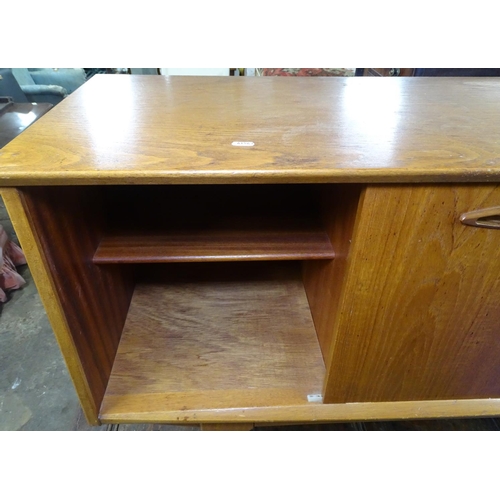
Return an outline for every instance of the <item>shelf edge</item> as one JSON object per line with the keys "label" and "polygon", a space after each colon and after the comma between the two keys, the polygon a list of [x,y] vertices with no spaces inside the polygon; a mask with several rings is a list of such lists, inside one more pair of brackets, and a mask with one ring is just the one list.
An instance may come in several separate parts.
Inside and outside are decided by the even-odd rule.
{"label": "shelf edge", "polygon": [[490,399],[415,401],[330,404],[309,404],[280,407],[265,407],[214,409],[125,413],[113,412],[112,409],[101,411],[100,417],[101,423],[172,423],[170,424],[237,422],[281,423],[290,422],[321,422],[418,419],[439,418],[477,417],[487,417],[500,416],[500,398]]}

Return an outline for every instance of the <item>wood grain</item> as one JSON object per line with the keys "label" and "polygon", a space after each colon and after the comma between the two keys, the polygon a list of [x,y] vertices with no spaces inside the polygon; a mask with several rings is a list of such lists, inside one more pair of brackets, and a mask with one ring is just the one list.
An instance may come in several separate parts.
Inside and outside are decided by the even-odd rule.
{"label": "wood grain", "polygon": [[[325,373],[324,365],[300,276],[300,265],[290,262],[260,266],[260,274],[255,265],[248,267],[246,279],[232,271],[237,263],[225,263],[227,277],[220,274],[218,280],[198,278],[189,282],[172,279],[168,282],[137,284],[101,410],[101,416],[113,414],[118,404],[123,417],[143,411],[142,401],[156,395],[163,412],[187,410],[296,404],[308,404],[307,395],[320,393]],[[254,263],[239,264],[241,270]],[[205,264],[209,273],[214,264]]]}
{"label": "wood grain", "polygon": [[78,350],[71,332],[66,312],[63,307],[57,285],[57,281],[52,274],[48,260],[38,234],[38,228],[34,224],[26,205],[24,197],[19,190],[12,188],[2,188],[0,192],[30,267],[30,271],[32,275],[49,320],[52,326],[57,341],[62,353],[88,423],[92,425],[99,425],[98,414],[98,407],[94,397],[81,360],[78,354]]}
{"label": "wood grain", "polygon": [[[102,268],[93,264],[91,260],[103,233],[100,194],[97,188],[75,188],[38,187],[25,189],[21,191],[26,212],[32,227],[36,230],[40,251],[47,263],[46,269],[52,281],[67,324],[57,335],[66,337],[69,332],[83,370],[87,384],[91,392],[94,406],[100,407],[118,345],[133,291],[133,281],[127,268],[111,267]],[[63,356],[69,365],[75,357],[74,349],[66,349],[66,343],[62,349]],[[28,262],[35,273],[39,263],[31,261],[28,255]],[[60,328],[57,321],[53,323],[55,331]],[[16,224],[17,215],[12,220]]]}
{"label": "wood grain", "polygon": [[[500,179],[498,130],[500,126],[500,80],[493,78],[264,78],[173,77],[130,75],[96,75],[0,151],[0,185],[81,184],[263,183],[320,182],[410,182],[435,181],[480,182]],[[254,147],[234,147],[233,141],[252,141]]]}
{"label": "wood grain", "polygon": [[[89,422],[98,423],[97,407],[103,422],[242,423],[325,421],[500,415],[500,347],[498,298],[500,294],[500,232],[461,225],[459,215],[500,204],[500,140],[500,79],[313,78],[187,78],[97,75],[0,151],[0,186],[39,186],[5,191],[8,204]],[[104,235],[139,235],[143,228],[158,236],[175,220],[180,231],[189,231],[206,220],[222,222],[221,213],[241,223],[250,214],[267,222],[292,220],[296,229],[300,217],[315,217],[312,203],[321,193],[313,183],[345,183],[324,188],[325,230],[338,255],[334,261],[304,264],[305,295],[296,262],[272,262],[268,278],[256,272],[255,262],[210,264],[212,276],[204,277],[195,263],[184,268],[113,265],[96,266],[91,260]],[[128,246],[120,260],[140,253],[136,240],[112,246],[116,250]],[[237,259],[259,251],[240,241],[231,252]],[[323,386],[325,404],[307,401],[307,395],[320,393]],[[126,324],[135,270],[139,280]],[[233,141],[253,141],[253,147],[234,147]],[[213,258],[215,245],[199,254]],[[204,184],[208,186],[170,186],[166,184]],[[268,249],[257,256],[273,258]],[[291,254],[289,244],[279,257]],[[153,257],[165,251],[154,248]],[[277,255],[275,239],[270,249]]]}
{"label": "wood grain", "polygon": [[329,357],[330,347],[333,341],[333,325],[338,313],[341,290],[345,280],[348,256],[362,188],[360,185],[327,185],[322,187],[320,194],[322,202],[323,225],[326,229],[331,242],[335,249],[335,259],[323,262],[304,261],[303,270],[303,281],[322,352],[325,360]]}
{"label": "wood grain", "polygon": [[105,235],[102,240],[93,258],[94,264],[181,262],[216,261],[288,260],[307,259],[334,259],[335,253],[327,233],[313,221],[300,222],[296,220],[278,219],[274,221],[263,219],[255,219],[248,223],[241,219],[229,221],[226,226],[218,219],[216,228],[211,227],[192,230],[188,229],[168,231],[164,229],[153,232],[143,232],[139,229],[130,229],[121,233]]}
{"label": "wood grain", "polygon": [[468,227],[460,223],[460,215],[465,212],[500,205],[500,187],[494,185],[466,186],[456,185],[424,186],[385,186],[367,188],[355,232],[348,262],[347,277],[336,322],[333,331],[334,342],[331,357],[328,362],[325,398],[326,403],[377,401],[495,398],[500,395],[500,347],[498,298],[500,294],[500,231]]}
{"label": "wood grain", "polygon": [[[258,423],[270,423],[337,422],[383,420],[475,417],[500,416],[500,399],[441,400],[355,403],[327,404],[289,404],[285,406],[264,406],[216,408],[210,408],[193,410],[189,408],[169,411],[165,409],[165,397],[160,394],[143,394],[118,397],[106,398],[106,412],[101,412],[101,421],[105,423],[127,422],[132,423],[170,423],[174,424],[215,423],[235,423],[239,422]],[[133,407],[137,411],[130,411]]]}

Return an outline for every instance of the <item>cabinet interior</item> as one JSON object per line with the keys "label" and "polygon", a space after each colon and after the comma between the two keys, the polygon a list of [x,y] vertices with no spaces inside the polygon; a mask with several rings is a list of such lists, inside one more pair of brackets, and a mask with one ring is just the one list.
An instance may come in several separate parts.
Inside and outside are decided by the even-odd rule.
{"label": "cabinet interior", "polygon": [[326,320],[335,306],[360,193],[359,185],[236,185],[168,186],[85,186],[69,188],[27,188],[23,191],[28,204],[43,206],[38,227],[48,256],[60,277],[59,289],[67,301],[76,305],[68,309],[69,319],[103,421],[139,421],[146,412],[163,422],[170,413],[186,409],[226,408],[320,404],[325,376],[325,362],[331,342],[331,326]]}
{"label": "cabinet interior", "polygon": [[285,185],[281,186],[218,185],[212,186],[197,186],[172,186],[116,187],[109,189],[105,199],[106,209],[107,231],[94,256],[94,262],[99,264],[128,263],[226,261],[325,259],[334,258],[334,250],[322,222],[319,203],[314,186]]}

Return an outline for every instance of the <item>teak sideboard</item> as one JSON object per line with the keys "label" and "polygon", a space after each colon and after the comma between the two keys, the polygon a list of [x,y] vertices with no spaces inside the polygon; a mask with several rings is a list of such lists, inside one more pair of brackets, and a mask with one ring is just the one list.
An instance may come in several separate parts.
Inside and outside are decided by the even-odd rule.
{"label": "teak sideboard", "polygon": [[97,75],[0,151],[0,188],[88,421],[92,424],[129,422],[198,423],[207,428],[243,428],[258,424],[500,415],[500,80],[485,78],[432,79],[163,77],[159,76]]}

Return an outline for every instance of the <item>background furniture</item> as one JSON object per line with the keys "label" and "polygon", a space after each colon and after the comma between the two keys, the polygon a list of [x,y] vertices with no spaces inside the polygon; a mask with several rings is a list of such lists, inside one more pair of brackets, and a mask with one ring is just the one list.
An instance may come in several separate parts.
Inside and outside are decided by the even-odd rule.
{"label": "background furniture", "polygon": [[496,68],[487,68],[483,69],[479,68],[356,68],[356,76],[425,76],[429,77],[433,76],[442,77],[468,77],[472,76],[481,77],[487,77],[500,76],[500,69]]}
{"label": "background furniture", "polygon": [[13,139],[19,135],[22,131],[33,123],[53,106],[48,103],[43,103],[39,104],[33,103],[15,103],[6,98],[0,97],[0,149]]}
{"label": "background furniture", "polygon": [[7,301],[8,297],[5,291],[8,290],[16,290],[22,287],[26,283],[22,276],[16,272],[16,266],[27,264],[25,258],[21,250],[16,243],[10,240],[7,233],[0,223],[0,304]]}
{"label": "background furniture", "polygon": [[160,74],[167,76],[230,76],[230,68],[160,68]]}
{"label": "background furniture", "polygon": [[[497,79],[209,78],[98,75],[3,149],[0,158],[0,190],[25,253],[89,422],[148,422],[199,423],[209,428],[270,423],[500,415],[500,311],[500,231],[488,227],[500,227],[500,143],[500,83]],[[94,95],[114,96],[95,107]]]}
{"label": "background furniture", "polygon": [[28,100],[10,69],[0,68],[0,96],[5,97],[9,97],[13,102],[20,103],[27,103]]}
{"label": "background furniture", "polygon": [[256,73],[260,76],[332,76],[339,76],[343,77],[354,76],[355,70],[354,68],[258,68]]}
{"label": "background furniture", "polygon": [[158,75],[159,73],[159,69],[155,68],[129,68],[129,74],[140,75]]}
{"label": "background furniture", "polygon": [[86,76],[85,71],[81,68],[63,68],[59,69],[45,68],[12,68],[11,70],[26,97],[28,102],[35,102],[57,104],[69,94],[75,90],[86,81]]}

